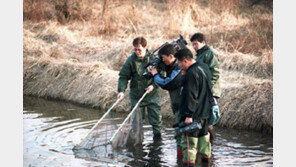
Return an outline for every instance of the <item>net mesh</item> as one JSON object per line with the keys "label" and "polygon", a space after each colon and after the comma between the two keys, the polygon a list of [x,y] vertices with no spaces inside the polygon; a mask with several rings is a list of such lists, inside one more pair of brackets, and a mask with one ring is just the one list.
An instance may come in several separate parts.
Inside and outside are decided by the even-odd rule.
{"label": "net mesh", "polygon": [[131,116],[130,116],[125,124],[124,123],[122,127],[119,131],[112,142],[112,147],[115,148],[123,148],[132,147],[142,143],[143,139],[142,120],[142,115],[140,110],[135,110]]}
{"label": "net mesh", "polygon": [[112,113],[109,113],[96,125],[82,141],[81,143],[76,146],[75,145],[75,149],[92,149],[96,147],[108,144],[108,143],[110,139],[118,128],[114,120],[113,115]]}
{"label": "net mesh", "polygon": [[[96,124],[88,134],[82,141],[82,142],[74,147],[74,150],[81,149],[93,150],[98,147],[106,145],[111,144],[113,148],[126,148],[130,146],[134,146],[142,143],[143,138],[142,123],[142,115],[140,110],[136,109],[127,119],[118,132],[119,127],[116,124],[116,118],[113,117],[114,114],[110,113],[105,116],[102,120]],[[113,140],[111,141],[110,141],[113,136],[114,136]]]}

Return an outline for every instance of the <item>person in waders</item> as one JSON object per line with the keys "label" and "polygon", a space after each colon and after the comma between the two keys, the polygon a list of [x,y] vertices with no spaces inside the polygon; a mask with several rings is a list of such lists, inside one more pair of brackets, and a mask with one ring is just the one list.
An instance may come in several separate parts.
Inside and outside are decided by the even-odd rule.
{"label": "person in waders", "polygon": [[[215,112],[219,112],[218,102],[221,95],[220,80],[220,76],[219,61],[217,56],[214,52],[207,44],[205,35],[201,33],[195,33],[191,38],[190,40],[194,49],[196,52],[196,61],[198,62],[207,64],[210,70],[212,77],[211,81],[212,87],[212,91],[213,97],[214,97],[217,104],[216,106],[212,109],[217,111]],[[209,129],[211,141],[212,144],[216,137],[213,125],[209,125]]]}
{"label": "person in waders", "polygon": [[212,77],[208,67],[206,64],[197,62],[193,59],[193,55],[189,49],[183,49],[174,54],[182,71],[184,69],[184,79],[181,90],[180,104],[179,108],[180,118],[179,124],[185,123],[186,125],[190,125],[194,122],[198,122],[200,124],[200,128],[193,129],[189,132],[182,133],[181,141],[181,145],[183,152],[183,166],[194,166],[196,161],[197,152],[201,155],[202,159],[202,166],[208,166],[211,155],[211,148],[210,137],[208,132],[209,122],[209,116],[211,109],[212,105],[210,101],[209,93],[211,93],[208,87],[207,79]]}
{"label": "person in waders", "polygon": [[124,93],[127,87],[128,82],[130,81],[130,104],[132,109],[147,90],[149,92],[142,101],[139,106],[144,112],[146,108],[148,112],[148,119],[151,126],[152,124],[153,135],[154,135],[153,139],[160,139],[161,135],[162,116],[160,110],[161,109],[159,101],[159,87],[153,82],[153,78],[147,80],[142,74],[149,71],[144,67],[152,60],[156,58],[154,55],[149,52],[146,48],[147,42],[145,38],[141,37],[138,37],[133,40],[133,48],[134,52],[128,57],[124,64],[119,73],[118,88],[118,99],[122,99],[124,97]]}
{"label": "person in waders", "polygon": [[[157,52],[160,57],[165,65],[165,69],[164,71],[160,71],[161,74],[159,74],[156,68],[152,68],[151,67],[150,72],[153,76],[155,84],[156,83],[163,89],[168,91],[169,92],[171,108],[173,112],[174,116],[174,124],[178,123],[179,121],[179,110],[180,96],[180,92],[182,81],[182,76],[180,66],[179,68],[176,58],[174,57],[175,51],[176,53],[174,46],[170,44],[167,44]],[[182,159],[183,155],[183,153],[181,147],[181,138],[179,135],[177,138],[176,136],[177,150],[177,156],[178,160]]]}

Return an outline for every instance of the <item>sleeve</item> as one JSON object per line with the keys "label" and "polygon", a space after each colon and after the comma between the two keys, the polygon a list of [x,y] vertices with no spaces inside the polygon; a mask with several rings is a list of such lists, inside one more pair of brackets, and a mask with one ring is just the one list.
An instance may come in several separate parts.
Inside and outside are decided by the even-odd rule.
{"label": "sleeve", "polygon": [[154,77],[154,82],[155,82],[160,85],[163,86],[167,85],[168,84],[174,80],[176,76],[180,73],[181,70],[179,69],[177,70],[173,70],[170,76],[165,78],[160,77],[159,73],[158,75],[157,73]]}
{"label": "sleeve", "polygon": [[215,85],[218,80],[220,76],[219,61],[216,54],[212,51],[210,51],[207,56],[207,62],[206,62],[209,66],[209,68],[212,73],[212,85]]}
{"label": "sleeve", "polygon": [[183,93],[182,99],[183,103],[181,103],[181,112],[183,116],[184,117],[192,117],[193,113],[197,110],[198,102],[199,84],[198,79],[198,75],[195,75],[191,72],[186,74],[185,82],[184,82],[182,95]]}
{"label": "sleeve", "polygon": [[[150,60],[154,60],[160,57],[158,57],[158,56],[151,53],[150,54]],[[153,83],[154,79],[152,79],[152,84],[154,88],[158,88],[159,87],[158,84],[157,85],[154,81]]]}
{"label": "sleeve", "polygon": [[131,63],[130,56],[126,61],[119,73],[118,88],[118,92],[124,92],[126,90],[128,82],[131,78]]}

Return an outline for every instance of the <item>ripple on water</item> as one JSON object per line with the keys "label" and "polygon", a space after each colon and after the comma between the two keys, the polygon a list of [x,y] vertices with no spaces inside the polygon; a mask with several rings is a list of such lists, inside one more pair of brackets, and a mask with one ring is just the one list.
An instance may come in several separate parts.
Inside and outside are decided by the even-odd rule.
{"label": "ripple on water", "polygon": [[[159,142],[153,142],[153,135],[151,129],[151,125],[144,125],[144,139],[142,146],[138,146],[131,149],[113,150],[111,146],[98,147],[93,150],[84,150],[72,151],[73,146],[79,143],[84,136],[88,133],[91,127],[95,124],[102,114],[98,114],[97,110],[79,107],[71,104],[58,102],[48,101],[41,99],[24,97],[24,104],[23,121],[24,145],[23,149],[24,157],[24,166],[85,166],[89,167],[96,166],[176,166],[176,146],[174,136],[174,129],[169,125],[164,125],[162,133],[162,140]],[[217,138],[212,148],[213,151],[212,166],[272,166],[273,162],[273,156],[272,137],[267,137],[258,133],[216,128]],[[120,125],[126,115],[120,115],[113,120],[116,124]],[[163,121],[168,123],[168,120]]]}

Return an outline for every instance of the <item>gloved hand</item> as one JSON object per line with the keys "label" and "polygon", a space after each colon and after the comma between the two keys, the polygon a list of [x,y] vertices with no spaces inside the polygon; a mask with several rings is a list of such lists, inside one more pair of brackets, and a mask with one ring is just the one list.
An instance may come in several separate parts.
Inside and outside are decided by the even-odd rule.
{"label": "gloved hand", "polygon": [[219,109],[218,105],[214,105],[216,106],[212,106],[212,112],[210,113],[209,124],[214,125],[219,121],[220,115]]}

